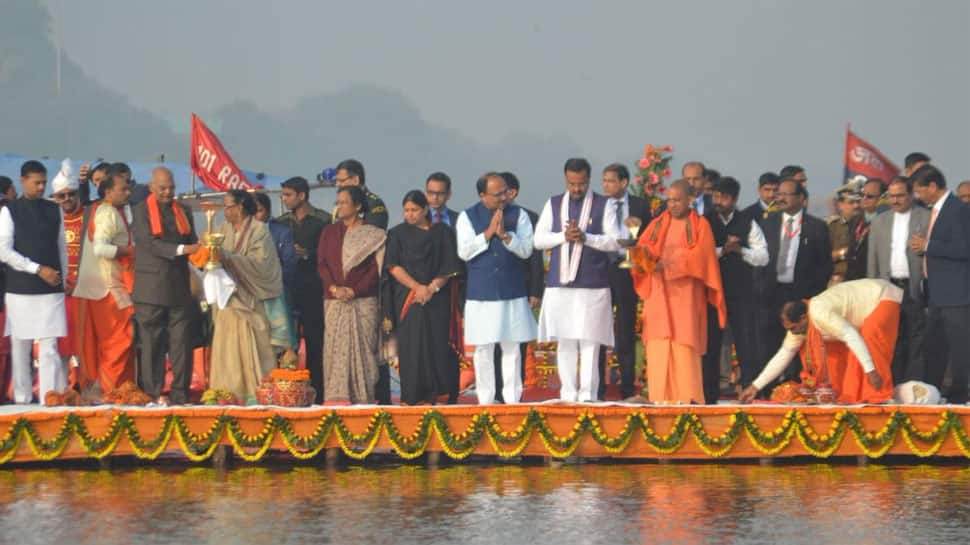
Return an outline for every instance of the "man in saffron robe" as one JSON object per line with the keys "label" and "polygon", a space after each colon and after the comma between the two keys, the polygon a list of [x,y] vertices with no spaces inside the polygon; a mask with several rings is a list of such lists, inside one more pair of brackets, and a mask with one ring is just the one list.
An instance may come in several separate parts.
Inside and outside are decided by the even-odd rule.
{"label": "man in saffron robe", "polygon": [[86,238],[74,297],[83,302],[83,309],[80,345],[82,349],[80,383],[83,391],[98,386],[102,395],[109,392],[134,379],[133,340],[133,328],[131,320],[134,309],[130,294],[134,281],[134,249],[127,204],[130,192],[130,185],[121,176],[110,176],[101,181],[100,188],[105,198],[92,204],[86,232],[82,234]]}
{"label": "man in saffron robe", "polygon": [[893,384],[891,366],[897,334],[903,290],[883,279],[863,279],[837,284],[807,302],[793,301],[784,305],[781,318],[783,325],[788,332],[781,347],[762,372],[741,394],[741,402],[751,401],[761,389],[780,376],[799,350],[803,350],[802,361],[806,362],[801,381],[834,388],[838,403],[883,403],[893,398]]}
{"label": "man in saffron robe", "polygon": [[708,221],[689,206],[691,190],[686,180],[678,180],[672,184],[668,192],[667,209],[650,223],[641,235],[634,255],[637,266],[632,271],[635,289],[643,301],[643,339],[646,350],[648,394],[651,402],[704,403],[701,362],[707,343],[707,304],[716,308],[720,327],[725,327],[726,311],[713,234]]}

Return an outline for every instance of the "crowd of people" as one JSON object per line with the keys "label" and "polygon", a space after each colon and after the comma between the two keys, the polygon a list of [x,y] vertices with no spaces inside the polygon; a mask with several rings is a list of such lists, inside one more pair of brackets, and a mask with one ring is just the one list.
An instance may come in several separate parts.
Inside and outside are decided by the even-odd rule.
{"label": "crowd of people", "polygon": [[[478,404],[520,402],[523,390],[523,362],[528,342],[555,342],[561,401],[592,402],[604,399],[607,347],[617,361],[621,398],[641,399],[637,387],[637,334],[642,338],[648,401],[656,403],[717,403],[724,393],[724,346],[733,346],[740,373],[737,393],[742,401],[766,398],[780,381],[795,380],[845,403],[879,403],[893,399],[895,385],[912,381],[941,389],[949,369],[948,401],[967,403],[970,336],[970,181],[951,194],[943,175],[923,153],[907,156],[904,175],[888,180],[854,180],[838,190],[833,217],[824,220],[807,213],[809,183],[803,167],[791,166],[759,176],[756,203],[739,208],[740,183],[695,161],[687,162],[662,199],[651,204],[634,193],[628,168],[616,162],[602,169],[602,194],[591,187],[592,167],[584,158],[569,158],[563,168],[564,191],[549,198],[538,214],[516,203],[521,183],[512,172],[486,172],[475,182],[479,201],[459,212],[448,207],[453,182],[443,171],[428,175],[424,189],[407,191],[401,202],[403,222],[391,228],[385,203],[367,189],[364,166],[351,158],[336,166],[336,203],[332,214],[309,204],[310,186],[303,177],[289,178],[280,187],[284,213],[273,219],[273,201],[266,193],[232,190],[223,196],[219,277],[202,272],[213,258],[187,207],[177,199],[171,171],[154,168],[149,185],[135,183],[124,163],[83,166],[77,174],[66,161],[47,190],[48,172],[41,162],[27,161],[21,169],[19,197],[12,180],[0,176],[0,260],[3,264],[5,372],[0,374],[0,397],[11,389],[14,403],[33,402],[35,358],[41,404],[47,393],[76,388],[94,402],[132,381],[155,404],[188,404],[194,348],[209,346],[208,386],[252,403],[260,383],[283,359],[301,351],[318,403],[348,404],[392,403],[389,361],[397,360],[401,404],[458,403],[460,358],[471,347]],[[77,363],[76,382],[68,384],[68,359]],[[207,318],[199,300],[209,300]]]}

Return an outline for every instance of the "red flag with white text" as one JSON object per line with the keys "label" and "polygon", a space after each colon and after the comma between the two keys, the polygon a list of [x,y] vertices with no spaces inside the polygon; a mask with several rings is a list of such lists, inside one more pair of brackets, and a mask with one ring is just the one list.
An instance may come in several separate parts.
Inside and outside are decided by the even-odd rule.
{"label": "red flag with white text", "polygon": [[193,171],[202,181],[209,188],[216,191],[227,191],[231,189],[251,189],[261,187],[250,183],[212,131],[193,113],[191,117],[191,159],[190,164]]}
{"label": "red flag with white text", "polygon": [[851,128],[847,128],[844,169],[845,173],[844,181],[847,181],[860,174],[868,179],[878,178],[886,182],[900,173],[900,169],[874,146],[852,132]]}

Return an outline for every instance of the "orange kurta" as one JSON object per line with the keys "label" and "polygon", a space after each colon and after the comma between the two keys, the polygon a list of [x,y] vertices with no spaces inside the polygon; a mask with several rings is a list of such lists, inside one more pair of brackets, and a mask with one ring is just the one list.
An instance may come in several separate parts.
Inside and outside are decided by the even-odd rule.
{"label": "orange kurta", "polygon": [[[859,332],[865,343],[876,369],[883,380],[883,386],[877,390],[869,384],[864,371],[858,359],[845,343],[837,340],[825,340],[817,330],[811,331],[801,350],[802,361],[811,362],[802,372],[802,381],[816,384],[827,383],[836,391],[838,403],[882,403],[893,398],[893,381],[891,366],[897,336],[900,313],[900,303],[884,299],[865,320]],[[819,364],[823,361],[827,361],[827,367],[823,369]]]}
{"label": "orange kurta", "polygon": [[703,396],[700,357],[705,353],[707,344],[706,315],[708,303],[716,306],[722,327],[727,319],[712,230],[706,220],[692,211],[687,218],[678,220],[666,212],[654,220],[641,235],[637,245],[650,255],[659,257],[660,271],[640,272],[633,270],[634,287],[643,300],[643,339],[647,354],[647,374],[649,398],[655,402],[702,402]]}
{"label": "orange kurta", "polygon": [[66,318],[68,335],[58,339],[58,350],[62,357],[80,356],[80,349],[79,345],[81,333],[78,324],[81,311],[81,303],[69,294],[71,290],[76,283],[80,258],[84,208],[79,207],[73,214],[64,214],[64,227],[67,258],[67,276],[65,283],[69,293],[65,296]]}

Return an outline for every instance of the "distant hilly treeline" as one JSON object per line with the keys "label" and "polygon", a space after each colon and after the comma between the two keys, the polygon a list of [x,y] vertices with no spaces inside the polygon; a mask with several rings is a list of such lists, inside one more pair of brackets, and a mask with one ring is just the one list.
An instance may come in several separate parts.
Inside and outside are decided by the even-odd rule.
{"label": "distant hilly treeline", "polygon": [[[438,169],[451,174],[455,184],[454,206],[461,209],[475,200],[474,179],[485,170],[513,170],[523,182],[523,203],[537,208],[550,193],[562,189],[561,166],[564,158],[581,153],[578,145],[567,137],[512,133],[496,146],[485,148],[457,130],[439,127],[424,121],[415,105],[396,91],[369,86],[352,86],[335,93],[305,98],[289,111],[265,112],[253,103],[236,101],[212,111],[196,112],[220,127],[219,135],[230,154],[245,168],[283,176],[300,175],[308,177],[348,156],[358,158],[366,165],[369,185],[386,199],[393,212],[407,189],[422,187],[427,174]],[[56,84],[56,51],[50,36],[50,15],[37,0],[0,0],[0,152],[59,157],[104,157],[117,160],[149,161],[163,153],[169,160],[188,161],[188,134],[179,134],[159,115],[130,105],[127,97],[102,86],[71,60],[70,51],[63,51],[60,94]],[[316,202],[332,200],[332,195],[321,195]]]}

